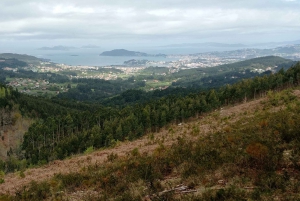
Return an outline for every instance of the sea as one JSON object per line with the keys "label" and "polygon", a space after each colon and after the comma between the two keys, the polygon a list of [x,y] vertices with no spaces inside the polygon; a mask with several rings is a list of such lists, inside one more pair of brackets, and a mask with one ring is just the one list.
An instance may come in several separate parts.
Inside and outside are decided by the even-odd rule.
{"label": "sea", "polygon": [[153,56],[145,57],[123,56],[100,56],[100,53],[96,51],[84,51],[80,50],[74,51],[52,51],[46,50],[48,51],[42,51],[38,52],[36,51],[31,53],[31,55],[41,58],[49,60],[54,63],[70,65],[75,66],[115,66],[124,65],[124,62],[133,59],[138,60],[161,61],[172,61],[177,59],[166,57],[151,57]]}
{"label": "sea", "polygon": [[[170,57],[142,57],[120,56],[99,56],[104,51],[108,51],[108,49],[88,48],[79,48],[71,49],[67,51],[57,50],[42,50],[36,49],[23,51],[24,54],[32,55],[41,58],[46,59],[50,61],[55,63],[76,66],[114,66],[123,65],[125,61],[133,59],[138,60],[161,61],[175,61],[179,59],[175,55],[186,55],[190,54],[207,52],[218,51],[226,51],[235,49],[233,48],[224,48],[192,47],[194,48],[188,47],[189,48],[181,47],[174,48],[166,47],[155,47],[157,48],[131,49],[129,47],[129,50],[144,52],[150,54],[159,54],[174,55]],[[21,53],[20,51],[15,53]]]}

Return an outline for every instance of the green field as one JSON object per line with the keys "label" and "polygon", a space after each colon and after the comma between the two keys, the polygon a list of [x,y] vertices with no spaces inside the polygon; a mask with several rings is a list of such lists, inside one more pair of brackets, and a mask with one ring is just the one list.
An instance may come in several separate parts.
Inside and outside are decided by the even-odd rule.
{"label": "green field", "polygon": [[147,81],[146,84],[145,88],[148,89],[153,88],[157,88],[166,86],[170,86],[172,83],[173,82],[169,82],[163,81],[164,82],[158,81],[159,82],[151,81]]}

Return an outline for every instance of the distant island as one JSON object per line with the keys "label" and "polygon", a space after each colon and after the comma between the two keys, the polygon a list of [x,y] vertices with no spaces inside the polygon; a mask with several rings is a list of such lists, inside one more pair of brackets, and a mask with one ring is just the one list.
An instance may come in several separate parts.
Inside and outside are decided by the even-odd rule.
{"label": "distant island", "polygon": [[114,49],[114,50],[102,52],[100,55],[101,56],[126,56],[143,57],[165,57],[168,55],[162,54],[149,54],[141,52],[131,51],[123,49]]}

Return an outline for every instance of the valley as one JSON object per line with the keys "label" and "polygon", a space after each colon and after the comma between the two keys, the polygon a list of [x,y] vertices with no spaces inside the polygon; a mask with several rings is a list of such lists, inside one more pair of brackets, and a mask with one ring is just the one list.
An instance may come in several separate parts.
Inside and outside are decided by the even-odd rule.
{"label": "valley", "polygon": [[[43,70],[37,69],[33,71],[34,65],[12,58],[2,60],[13,70],[1,69],[8,84],[0,86],[1,153],[0,168],[0,200],[47,200],[51,199],[66,200],[143,200],[153,200],[168,199],[173,200],[216,199],[220,196],[227,199],[239,199],[243,197],[266,199],[287,196],[292,200],[297,198],[298,166],[298,126],[299,114],[298,110],[299,96],[300,65],[295,61],[275,56],[266,56],[213,67],[184,69],[172,72],[168,67],[81,67],[75,71],[70,67],[43,61]],[[99,79],[74,76],[81,72],[88,74],[95,71],[122,76],[115,79]],[[280,184],[269,186],[261,178],[267,177],[276,181],[280,178]],[[50,65],[58,65],[62,70],[56,70]],[[27,92],[36,90],[36,94]],[[47,71],[48,66],[53,71]],[[286,190],[283,186],[290,186]]]}
{"label": "valley", "polygon": [[[124,87],[114,92],[105,92],[111,95],[105,95],[101,97],[97,97],[98,100],[123,92],[129,89],[138,89],[146,91],[163,90],[173,86],[178,87],[218,87],[225,83],[232,83],[242,79],[262,75],[265,73],[276,72],[281,68],[291,66],[294,60],[299,59],[299,54],[300,50],[298,45],[292,45],[269,49],[249,49],[221,52],[213,52],[185,55],[165,55],[175,60],[169,61],[155,61],[130,59],[130,56],[124,57],[129,59],[122,65],[90,66],[59,64],[54,63],[48,60],[42,59],[27,55],[0,54],[0,58],[4,59],[0,64],[1,75],[0,80],[26,94],[50,97],[54,97],[59,94],[67,92],[72,88],[72,93],[80,91],[78,84],[84,80],[104,80],[114,83],[114,82],[123,83],[130,79],[138,83],[133,86]],[[24,62],[18,64],[9,62],[13,58],[17,61]],[[218,83],[212,83],[211,76],[216,77]],[[240,62],[240,66],[233,64]],[[68,97],[72,95],[62,95]],[[272,58],[268,55],[274,55]],[[87,85],[87,81],[83,83]]]}

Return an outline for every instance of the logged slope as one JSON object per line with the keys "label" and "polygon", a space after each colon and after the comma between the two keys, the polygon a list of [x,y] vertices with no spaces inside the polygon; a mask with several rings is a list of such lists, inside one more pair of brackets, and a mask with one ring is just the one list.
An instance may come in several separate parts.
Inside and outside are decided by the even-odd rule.
{"label": "logged slope", "polygon": [[29,169],[25,171],[23,176],[20,176],[20,173],[13,173],[6,175],[4,179],[5,183],[0,185],[0,194],[4,194],[6,193],[13,194],[33,181],[41,182],[49,179],[55,175],[60,174],[66,174],[83,171],[87,166],[96,164],[100,166],[108,162],[112,156],[116,155],[120,158],[130,155],[136,147],[140,153],[146,153],[150,154],[162,145],[167,147],[170,146],[177,141],[178,137],[182,137],[184,136],[189,139],[196,139],[200,136],[204,136],[225,129],[230,124],[238,121],[246,117],[253,116],[258,111],[260,110],[265,106],[261,103],[267,100],[266,98],[260,98],[262,99],[255,100],[235,106],[221,109],[196,119],[192,119],[187,123],[176,125],[170,125],[168,129],[167,128],[163,129],[158,133],[154,135],[150,134],[138,140],[131,142],[126,142],[118,144],[113,148],[97,151],[86,155],[73,157],[62,161],[54,161],[47,165],[41,167]]}

